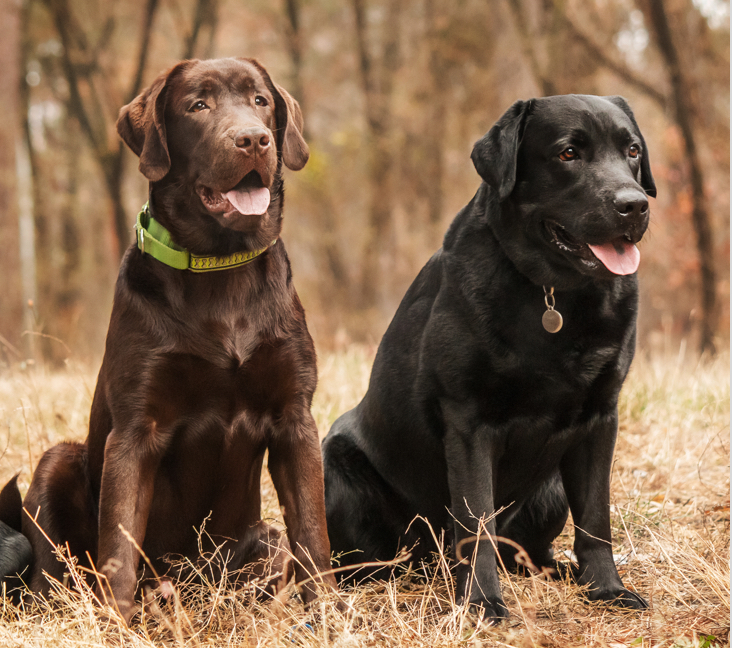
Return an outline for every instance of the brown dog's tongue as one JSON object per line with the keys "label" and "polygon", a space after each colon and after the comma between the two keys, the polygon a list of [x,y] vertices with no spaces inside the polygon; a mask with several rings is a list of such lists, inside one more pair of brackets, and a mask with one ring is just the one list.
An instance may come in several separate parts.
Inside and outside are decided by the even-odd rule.
{"label": "brown dog's tongue", "polygon": [[224,194],[225,197],[240,214],[249,215],[263,215],[268,209],[270,202],[270,192],[266,187],[259,188],[232,190]]}
{"label": "brown dog's tongue", "polygon": [[640,253],[637,247],[632,243],[622,238],[620,238],[605,244],[599,245],[589,245],[589,247],[595,255],[605,266],[609,270],[615,274],[620,275],[626,275],[633,274],[638,269],[640,258]]}

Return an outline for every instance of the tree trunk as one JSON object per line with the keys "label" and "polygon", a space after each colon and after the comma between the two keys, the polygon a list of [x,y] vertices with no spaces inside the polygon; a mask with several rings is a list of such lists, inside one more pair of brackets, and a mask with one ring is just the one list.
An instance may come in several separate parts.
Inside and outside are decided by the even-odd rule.
{"label": "tree trunk", "polygon": [[[189,59],[197,56],[198,44],[204,29],[207,28],[209,33],[209,37],[204,49],[203,58],[209,58],[213,54],[215,35],[218,23],[218,11],[219,5],[218,0],[198,0],[195,8],[191,30],[186,40],[182,56],[183,59]],[[154,8],[152,12],[148,11],[148,15],[151,21],[154,13]],[[157,2],[157,0],[150,0],[150,2]]]}
{"label": "tree trunk", "polygon": [[689,168],[693,204],[692,213],[693,224],[695,231],[700,267],[702,294],[702,307],[700,351],[715,353],[714,335],[717,321],[716,276],[713,258],[713,236],[704,187],[704,178],[698,155],[693,120],[693,111],[689,100],[690,87],[683,71],[671,30],[663,0],[647,0],[647,14],[670,77],[675,118],[683,137]]}
{"label": "tree trunk", "polygon": [[[108,90],[106,84],[109,80],[103,72],[90,67],[78,67],[74,61],[93,58],[88,39],[73,16],[68,0],[44,0],[53,18],[54,24],[63,45],[62,60],[64,75],[69,86],[68,110],[78,121],[89,142],[102,171],[109,198],[111,202],[117,258],[121,259],[131,239],[132,221],[124,206],[122,192],[124,171],[123,156],[123,145],[116,139],[109,141],[107,135],[107,120],[109,116],[104,112],[102,98]],[[136,60],[135,74],[126,93],[119,93],[129,103],[140,91],[149,50],[149,44],[155,15],[159,4],[159,0],[147,0]],[[80,90],[80,81],[86,82],[89,92],[83,96]],[[188,39],[193,48],[198,31],[194,31]]]}
{"label": "tree trunk", "polygon": [[395,75],[399,65],[399,29],[401,6],[400,0],[389,0],[383,35],[383,54],[375,61],[368,49],[364,0],[353,0],[360,75],[364,94],[366,118],[366,147],[368,158],[369,198],[368,223],[362,268],[361,291],[361,305],[368,310],[378,305],[379,287],[384,286],[385,280],[381,272],[381,258],[386,248],[388,228],[392,217],[394,163],[392,145],[392,104]]}
{"label": "tree trunk", "polygon": [[[338,245],[338,225],[335,208],[325,175],[316,173],[308,189],[312,194],[313,202],[320,206],[316,218],[320,218],[319,228],[322,233],[318,239],[321,250],[318,256],[325,259],[327,272],[331,275],[333,282],[320,282],[323,301],[327,303],[332,300],[332,287],[335,286],[341,297],[348,295],[348,273]],[[308,127],[308,105],[303,78],[303,38],[300,0],[286,0],[287,33],[286,46],[289,52],[292,65],[291,85],[289,89],[301,107],[304,120],[303,136],[308,142],[311,136]]]}
{"label": "tree trunk", "polygon": [[429,237],[439,241],[442,234],[441,222],[444,206],[444,189],[443,185],[444,169],[445,142],[447,123],[447,108],[446,103],[449,92],[449,85],[447,77],[447,66],[441,49],[443,45],[438,28],[440,13],[435,6],[438,0],[425,0],[425,15],[428,26],[428,34],[427,41],[430,47],[429,66],[429,92],[425,108],[427,116],[424,138],[427,140],[425,166],[428,212],[428,218],[431,230]]}
{"label": "tree trunk", "polygon": [[121,259],[132,240],[132,232],[133,220],[131,215],[127,213],[122,196],[123,164],[123,148],[120,143],[117,151],[110,152],[101,158],[100,162],[103,172],[108,194],[112,205],[114,230],[116,246],[117,258]]}
{"label": "tree trunk", "polygon": [[0,22],[3,26],[3,35],[0,39],[0,85],[3,89],[3,119],[0,125],[0,238],[3,242],[3,250],[0,256],[0,275],[3,279],[3,286],[0,292],[0,365],[19,360],[24,307],[23,300],[19,243],[18,196],[16,192],[16,148],[21,137],[20,96],[21,71],[20,50],[21,23],[20,16],[20,3],[13,0],[0,0]]}
{"label": "tree trunk", "polygon": [[[299,103],[304,116],[307,112],[307,106],[303,80],[303,57],[302,46],[303,38],[301,26],[301,5],[300,0],[286,0],[285,5],[288,24],[288,32],[286,42],[292,64],[292,84],[290,90]],[[308,140],[308,127],[307,120],[305,120],[303,136]]]}
{"label": "tree trunk", "polygon": [[540,61],[542,57],[538,49],[539,48],[538,35],[530,33],[529,22],[523,11],[521,0],[508,0],[508,5],[513,17],[515,27],[525,59],[528,61],[531,72],[543,96],[549,96],[557,94],[556,84],[546,72],[547,64],[543,65]]}

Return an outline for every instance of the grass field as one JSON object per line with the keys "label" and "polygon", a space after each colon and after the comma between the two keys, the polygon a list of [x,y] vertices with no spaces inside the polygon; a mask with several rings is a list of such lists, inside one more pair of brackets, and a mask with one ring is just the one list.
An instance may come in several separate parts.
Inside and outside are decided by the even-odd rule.
{"label": "grass field", "polygon": [[[253,603],[248,591],[234,591],[216,584],[179,583],[164,606],[153,600],[129,628],[99,618],[91,593],[61,590],[53,596],[54,605],[28,603],[20,612],[3,600],[0,645],[74,648],[104,646],[331,646],[335,647],[382,646],[621,647],[709,648],[729,645],[730,611],[729,528],[729,354],[704,362],[681,353],[662,358],[637,358],[622,394],[620,409],[621,426],[613,474],[612,505],[615,554],[625,584],[643,594],[651,602],[651,610],[639,615],[585,602],[573,583],[503,575],[501,585],[512,616],[500,628],[481,627],[454,602],[450,573],[443,559],[425,576],[410,572],[394,580],[341,593],[348,610],[338,611],[330,598],[322,601],[313,615],[307,615],[293,596],[293,585],[275,601]],[[0,375],[0,477],[2,484],[20,469],[23,492],[42,451],[61,440],[85,438],[95,373],[72,364],[65,373],[7,371]],[[335,418],[358,401],[366,389],[372,358],[371,349],[352,347],[345,351],[319,357],[320,383],[313,409],[322,435]],[[280,517],[276,496],[266,471],[262,478],[265,517]],[[570,552],[572,539],[569,525],[557,543],[559,551]]]}

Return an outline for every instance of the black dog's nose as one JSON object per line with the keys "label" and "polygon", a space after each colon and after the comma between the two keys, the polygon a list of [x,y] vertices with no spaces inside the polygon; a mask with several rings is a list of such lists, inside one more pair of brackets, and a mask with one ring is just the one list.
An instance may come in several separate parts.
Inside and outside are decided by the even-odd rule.
{"label": "black dog's nose", "polygon": [[615,196],[614,201],[614,206],[617,212],[624,216],[638,216],[645,213],[648,209],[648,201],[646,195],[634,189],[627,189],[619,191]]}
{"label": "black dog's nose", "polygon": [[268,132],[264,129],[260,127],[251,127],[241,130],[235,135],[234,142],[237,148],[241,149],[246,155],[259,154],[264,153],[270,145],[270,137]]}

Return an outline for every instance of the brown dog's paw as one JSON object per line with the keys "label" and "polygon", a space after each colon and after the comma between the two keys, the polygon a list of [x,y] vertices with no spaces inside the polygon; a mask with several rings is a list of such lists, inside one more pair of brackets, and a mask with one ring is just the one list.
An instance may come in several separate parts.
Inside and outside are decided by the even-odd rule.
{"label": "brown dog's paw", "polygon": [[102,625],[111,626],[125,626],[129,625],[131,619],[136,611],[135,606],[131,603],[126,604],[117,602],[117,605],[102,605],[97,611],[97,617]]}

